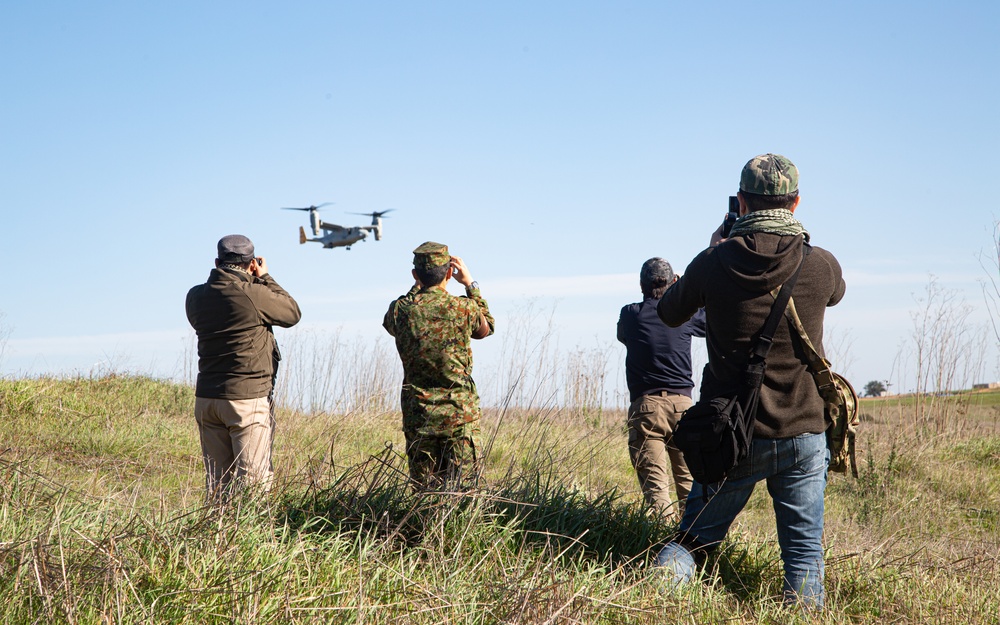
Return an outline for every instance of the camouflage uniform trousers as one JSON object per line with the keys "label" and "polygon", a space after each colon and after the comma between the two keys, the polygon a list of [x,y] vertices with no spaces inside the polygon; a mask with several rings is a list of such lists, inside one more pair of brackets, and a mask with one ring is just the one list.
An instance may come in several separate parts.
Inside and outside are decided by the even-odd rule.
{"label": "camouflage uniform trousers", "polygon": [[677,498],[676,509],[677,518],[683,516],[686,499],[693,483],[693,479],[680,451],[672,442],[672,435],[682,414],[692,405],[692,399],[684,395],[662,392],[638,397],[630,406],[628,414],[628,444],[630,457],[646,502],[666,514],[671,513],[674,505],[670,492],[671,473]]}
{"label": "camouflage uniform trousers", "polygon": [[480,432],[478,420],[456,428],[450,435],[429,435],[414,427],[404,427],[404,433],[410,478],[415,488],[419,490],[450,489],[463,490],[475,487],[478,483],[479,475],[481,469],[477,453],[477,442]]}

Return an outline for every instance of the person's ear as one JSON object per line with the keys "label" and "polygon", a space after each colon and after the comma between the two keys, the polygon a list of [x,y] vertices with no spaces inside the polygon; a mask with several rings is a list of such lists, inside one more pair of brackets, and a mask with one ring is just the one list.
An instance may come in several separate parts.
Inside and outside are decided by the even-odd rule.
{"label": "person's ear", "polygon": [[798,206],[801,199],[801,196],[796,196],[796,197],[789,209],[793,214],[795,210]]}
{"label": "person's ear", "polygon": [[739,213],[740,217],[744,216],[748,213],[748,209],[745,198],[742,192],[738,192],[737,196],[739,203],[739,208],[740,206]]}

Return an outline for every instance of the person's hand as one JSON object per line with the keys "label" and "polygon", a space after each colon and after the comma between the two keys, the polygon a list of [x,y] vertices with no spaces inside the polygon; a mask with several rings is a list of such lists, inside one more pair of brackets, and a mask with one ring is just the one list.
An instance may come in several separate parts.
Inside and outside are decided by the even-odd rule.
{"label": "person's hand", "polygon": [[451,258],[451,265],[453,272],[453,278],[461,284],[467,287],[471,285],[473,281],[469,271],[461,257],[453,256]]}
{"label": "person's hand", "polygon": [[251,261],[250,274],[256,277],[260,277],[268,273],[266,261],[263,257],[257,257]]}
{"label": "person's hand", "polygon": [[726,240],[722,235],[723,228],[723,224],[720,224],[716,230],[712,234],[710,240],[710,247],[714,247]]}

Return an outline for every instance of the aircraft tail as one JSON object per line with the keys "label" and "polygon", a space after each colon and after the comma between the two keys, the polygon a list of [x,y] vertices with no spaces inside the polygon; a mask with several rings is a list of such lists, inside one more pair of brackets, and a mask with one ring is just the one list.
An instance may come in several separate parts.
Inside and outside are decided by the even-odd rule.
{"label": "aircraft tail", "polygon": [[300,244],[303,244],[307,242],[307,238],[304,231],[304,228],[300,226],[300,233],[299,240]]}

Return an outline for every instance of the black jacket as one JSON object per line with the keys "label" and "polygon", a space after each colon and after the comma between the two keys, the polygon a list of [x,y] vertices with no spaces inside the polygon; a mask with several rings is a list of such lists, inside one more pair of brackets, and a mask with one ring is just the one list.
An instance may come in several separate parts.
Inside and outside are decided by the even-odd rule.
{"label": "black jacket", "polygon": [[617,339],[627,347],[626,362],[626,379],[631,401],[653,392],[666,391],[691,396],[693,388],[691,350],[691,337],[705,337],[705,317],[703,311],[699,311],[688,321],[675,328],[667,326],[657,316],[656,308],[657,300],[651,297],[622,308],[617,328]]}
{"label": "black jacket", "polygon": [[[679,326],[704,306],[706,312],[708,361],[703,377],[701,391],[703,397],[713,397],[732,392],[739,387],[752,343],[759,336],[773,301],[770,291],[784,283],[796,269],[806,248],[803,237],[756,233],[730,239],[713,248],[706,249],[692,260],[681,278],[669,288],[658,304],[658,314],[668,325]],[[778,326],[769,355],[756,420],[755,436],[766,438],[785,438],[807,433],[825,432],[823,404],[811,375],[799,339],[784,319]],[[835,305],[842,299],[846,288],[841,268],[834,256],[822,248],[812,247],[793,291],[795,306],[807,333],[817,350],[822,354],[823,324],[826,307]]]}

